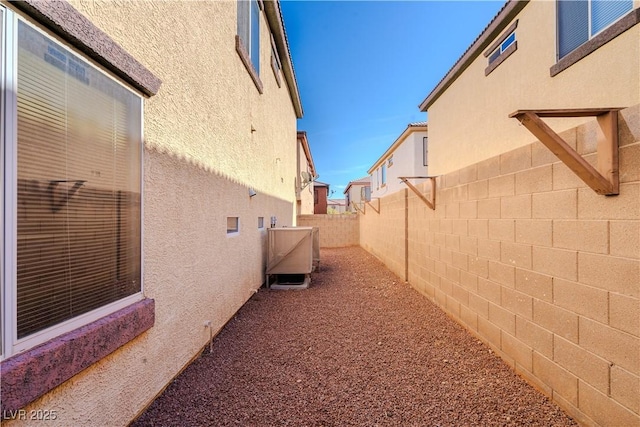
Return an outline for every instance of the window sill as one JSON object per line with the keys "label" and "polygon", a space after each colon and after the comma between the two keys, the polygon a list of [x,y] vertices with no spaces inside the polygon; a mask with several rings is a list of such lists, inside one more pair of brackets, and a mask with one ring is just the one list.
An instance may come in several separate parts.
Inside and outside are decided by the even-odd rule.
{"label": "window sill", "polygon": [[263,92],[263,85],[259,77],[257,72],[253,66],[250,59],[249,55],[246,50],[239,36],[236,34],[235,40],[236,46],[236,50],[243,64],[248,72],[258,91],[261,95]]}
{"label": "window sill", "polygon": [[144,299],[87,325],[57,337],[30,350],[7,359],[0,364],[1,382],[0,394],[2,395],[1,408],[3,414],[19,410],[132,340],[153,326],[155,319],[155,303],[153,299]]}
{"label": "window sill", "polygon": [[550,68],[550,76],[553,77],[579,61],[640,22],[640,8],[633,10],[622,18],[599,34],[583,44],[565,56]]}

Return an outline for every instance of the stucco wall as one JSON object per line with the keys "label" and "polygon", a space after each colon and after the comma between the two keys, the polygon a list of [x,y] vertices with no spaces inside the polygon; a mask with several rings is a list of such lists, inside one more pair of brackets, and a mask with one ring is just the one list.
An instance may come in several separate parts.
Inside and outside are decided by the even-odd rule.
{"label": "stucco wall", "polygon": [[303,227],[319,227],[320,247],[328,248],[354,246],[359,244],[359,236],[358,215],[348,214],[317,214],[313,215],[304,215],[298,216],[298,226]]}
{"label": "stucco wall", "polygon": [[[640,423],[640,244],[640,104],[621,112],[619,116],[620,158],[620,195],[610,197],[598,195],[581,181],[542,144],[535,142],[439,177],[436,210],[430,210],[411,190],[381,199],[380,215],[360,215],[361,245],[384,261],[386,265],[490,346],[518,373],[551,398],[583,424],[609,426],[636,425]],[[593,121],[564,132],[560,135],[591,162],[595,161],[596,125]],[[421,191],[429,194],[425,183]]]}
{"label": "stucco wall", "polygon": [[[264,226],[269,227],[270,216],[277,216],[279,227],[295,223],[296,117],[286,85],[278,86],[270,64],[271,43],[265,16],[261,14],[261,72],[264,94],[259,93],[235,50],[236,2],[90,1],[71,1],[75,7],[163,81],[159,94],[145,101],[144,114],[145,157],[144,162],[143,288],[145,296],[155,300],[155,325],[150,330],[28,406],[26,410],[48,409],[57,413],[57,419],[47,424],[66,426],[127,425],[206,344],[210,336],[204,322],[210,320],[215,334],[264,281],[266,229],[258,230],[258,217],[264,217]],[[240,232],[230,237],[226,232],[227,216],[239,216]],[[249,198],[248,187],[254,188],[258,195]],[[18,423],[22,425],[41,424],[38,420]]]}
{"label": "stucco wall", "polygon": [[[406,188],[406,185],[401,182],[398,178],[400,176],[425,176],[428,174],[427,167],[423,163],[423,137],[427,137],[427,132],[423,131],[419,132],[412,132],[406,138],[392,153],[386,157],[384,161],[387,165],[386,174],[386,185],[383,187],[376,186],[374,175],[379,173],[380,166],[371,174],[372,189],[371,198],[382,197]],[[389,167],[388,160],[393,155],[393,164]]]}
{"label": "stucco wall", "polygon": [[[297,215],[304,214],[314,214],[314,188],[313,181],[303,185],[301,174],[296,177],[296,190],[298,193],[298,203],[299,209],[296,213]],[[298,170],[301,172],[305,172],[309,173],[309,167],[308,162],[302,147],[302,143],[298,139],[297,143],[298,157]],[[303,189],[302,187],[306,185]]]}
{"label": "stucco wall", "polygon": [[[545,109],[627,107],[640,103],[640,25],[635,26],[555,76],[550,77],[550,69],[556,62],[556,1],[532,0],[517,16],[517,50],[486,77],[484,71],[489,61],[481,54],[428,109],[429,125],[429,166],[431,175],[442,175],[529,143],[532,136],[515,120],[507,116],[518,109]],[[549,122],[556,131],[562,131],[573,127],[585,120],[555,119]]]}
{"label": "stucco wall", "polygon": [[364,214],[360,214],[360,245],[365,249],[382,260],[387,266],[391,270],[400,277],[406,280],[407,274],[405,259],[407,251],[405,231],[407,218],[407,188],[387,196],[373,201],[369,205],[365,205]]}

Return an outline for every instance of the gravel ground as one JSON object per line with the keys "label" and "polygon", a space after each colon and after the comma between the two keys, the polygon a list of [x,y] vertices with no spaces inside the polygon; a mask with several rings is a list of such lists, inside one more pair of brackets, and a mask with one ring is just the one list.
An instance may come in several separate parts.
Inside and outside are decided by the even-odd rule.
{"label": "gravel ground", "polygon": [[213,351],[205,350],[132,425],[139,426],[447,426],[471,425],[492,426],[568,426],[577,424],[554,404],[522,380],[487,347],[387,269],[375,258],[359,247],[321,250],[321,271],[313,273],[311,286],[308,290],[284,291],[260,289],[214,339]]}

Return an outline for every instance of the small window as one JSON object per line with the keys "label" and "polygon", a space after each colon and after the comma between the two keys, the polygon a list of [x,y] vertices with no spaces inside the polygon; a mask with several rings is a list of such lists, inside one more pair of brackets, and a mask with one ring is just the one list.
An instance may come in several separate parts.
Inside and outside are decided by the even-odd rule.
{"label": "small window", "polygon": [[387,163],[388,163],[388,167],[391,167],[393,164],[393,156],[394,155],[390,156]]}
{"label": "small window", "polygon": [[282,68],[280,59],[275,42],[272,35],[271,37],[271,65],[278,87],[281,87],[281,75],[280,73]]}
{"label": "small window", "polygon": [[264,217],[258,217],[258,229],[263,229],[264,227]]}
{"label": "small window", "polygon": [[383,164],[381,168],[381,185],[383,188],[386,184],[386,165]]}
{"label": "small window", "polygon": [[239,231],[239,217],[227,217],[227,234],[238,233]]}
{"label": "small window", "polygon": [[518,20],[516,20],[506,29],[500,37],[496,39],[492,45],[484,52],[484,56],[488,59],[488,65],[485,71],[485,76],[489,74],[498,66],[517,50],[517,44],[516,29],[518,24]]}
{"label": "small window", "polygon": [[367,202],[371,201],[371,188],[368,186],[363,186],[365,187],[361,187],[361,200],[363,201],[367,201]]}
{"label": "small window", "polygon": [[489,57],[489,64],[491,64],[499,58],[509,47],[515,43],[516,37],[515,31],[513,32],[499,45]]}
{"label": "small window", "polygon": [[428,166],[428,137],[426,136],[424,137],[423,138],[423,166]]}

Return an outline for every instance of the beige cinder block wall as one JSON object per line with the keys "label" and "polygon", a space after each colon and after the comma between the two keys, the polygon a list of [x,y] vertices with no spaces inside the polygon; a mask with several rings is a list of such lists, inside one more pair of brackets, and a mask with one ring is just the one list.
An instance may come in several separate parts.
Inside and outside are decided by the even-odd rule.
{"label": "beige cinder block wall", "polygon": [[[640,104],[619,113],[620,161],[620,195],[610,197],[598,195],[581,181],[542,144],[536,142],[439,177],[436,210],[432,211],[411,192],[407,193],[408,215],[407,229],[398,219],[399,213],[388,206],[402,201],[382,199],[380,216],[368,215],[360,217],[362,246],[379,257],[397,274],[402,263],[389,241],[407,233],[408,282],[493,348],[513,369],[584,425],[619,426],[640,425]],[[598,126],[592,121],[560,135],[591,162],[595,161],[595,142],[599,135]],[[429,196],[426,183],[421,190]]]}
{"label": "beige cinder block wall", "polygon": [[[389,269],[403,279],[407,280],[406,256],[407,250],[405,233],[407,217],[406,211],[407,197],[407,189],[396,192],[388,196],[372,201],[373,206],[365,205],[365,215],[360,214],[360,245],[365,249],[383,261]],[[377,211],[372,208],[377,207]]]}
{"label": "beige cinder block wall", "polygon": [[[287,86],[278,87],[270,63],[271,43],[264,13],[261,13],[261,79],[265,92],[260,95],[235,50],[236,2],[201,1],[71,1],[71,4],[162,80],[161,92],[144,102],[144,186],[143,283],[145,296],[155,300],[155,325],[147,332],[26,407],[26,411],[45,409],[56,413],[57,419],[47,424],[63,426],[127,425],[206,344],[210,336],[204,322],[210,320],[215,334],[263,282],[265,230],[258,230],[258,217],[264,217],[265,227],[269,227],[269,216],[277,216],[278,226],[293,225],[295,220],[296,116]],[[236,236],[226,236],[227,216],[239,216],[240,231]],[[5,423],[9,425],[35,425],[41,422],[28,420]],[[258,195],[249,199],[248,187],[253,187]]]}
{"label": "beige cinder block wall", "polygon": [[359,230],[359,216],[354,214],[317,214],[313,215],[300,215],[297,219],[297,225],[303,227],[319,227],[320,248],[332,248],[354,246],[358,246],[360,241]]}
{"label": "beige cinder block wall", "polygon": [[[518,109],[561,109],[578,108],[629,107],[640,103],[640,25],[636,25],[556,75],[550,76],[550,69],[556,62],[556,1],[531,0],[519,14],[504,24],[508,27],[517,21],[516,36],[518,49],[489,74],[484,76],[488,61],[481,51],[469,66],[428,108],[429,134],[429,173],[434,176],[448,173],[530,143],[531,136],[523,131],[518,121],[507,116]],[[586,120],[578,119],[548,119],[554,130],[561,131],[572,128]],[[633,8],[638,8],[640,4],[636,1]]]}

